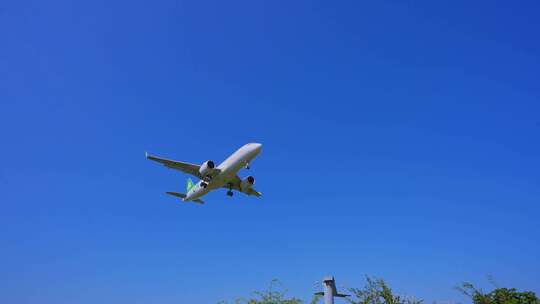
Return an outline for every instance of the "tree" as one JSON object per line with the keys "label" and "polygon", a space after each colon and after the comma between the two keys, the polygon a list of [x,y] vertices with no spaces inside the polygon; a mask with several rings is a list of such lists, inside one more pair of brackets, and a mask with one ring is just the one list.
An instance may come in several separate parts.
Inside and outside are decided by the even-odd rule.
{"label": "tree", "polygon": [[354,298],[352,299],[346,299],[352,304],[418,304],[422,303],[422,300],[418,300],[411,298],[407,298],[392,294],[392,291],[385,282],[384,280],[380,279],[373,279],[369,277],[366,277],[367,284],[362,288],[349,288],[349,290],[352,294]]}
{"label": "tree", "polygon": [[[253,294],[254,296],[248,299],[244,299],[242,298],[235,300],[236,304],[292,304],[300,304],[303,302],[299,299],[294,297],[288,299],[286,296],[287,291],[281,284],[277,279],[272,280],[268,289],[263,291],[255,291]],[[222,304],[226,304],[228,302],[219,302]]]}
{"label": "tree", "polygon": [[522,292],[518,292],[515,288],[498,288],[486,294],[479,290],[474,287],[471,283],[465,282],[461,286],[456,288],[461,292],[472,299],[474,304],[540,304],[540,300],[536,296],[534,292],[526,291]]}
{"label": "tree", "polygon": [[[366,277],[367,284],[362,288],[350,288],[349,290],[356,299],[346,299],[353,304],[419,304],[423,301],[404,297],[392,294],[392,291],[382,279],[371,279],[370,277]],[[303,302],[299,299],[294,297],[290,298],[286,297],[287,290],[282,286],[277,279],[272,280],[268,289],[264,291],[258,291],[254,292],[252,297],[248,299],[240,298],[234,301],[235,304],[302,304]],[[311,299],[310,304],[315,304],[319,303],[321,296],[316,295]],[[227,304],[227,302],[223,301],[218,304]]]}

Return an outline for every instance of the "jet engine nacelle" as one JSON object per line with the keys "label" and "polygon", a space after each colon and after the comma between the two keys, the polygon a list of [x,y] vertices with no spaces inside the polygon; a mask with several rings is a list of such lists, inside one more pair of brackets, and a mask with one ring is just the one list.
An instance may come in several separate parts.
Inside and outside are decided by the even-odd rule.
{"label": "jet engine nacelle", "polygon": [[240,186],[240,187],[242,191],[245,191],[251,188],[254,184],[255,180],[253,176],[248,176],[248,177],[242,180]]}
{"label": "jet engine nacelle", "polygon": [[200,175],[204,177],[210,175],[210,174],[214,168],[215,166],[214,162],[210,160],[208,160],[201,165],[199,171]]}

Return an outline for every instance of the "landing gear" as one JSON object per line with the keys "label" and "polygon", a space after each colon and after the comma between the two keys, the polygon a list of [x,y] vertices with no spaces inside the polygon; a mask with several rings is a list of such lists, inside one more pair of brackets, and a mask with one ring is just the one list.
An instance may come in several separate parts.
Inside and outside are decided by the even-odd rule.
{"label": "landing gear", "polygon": [[232,188],[232,184],[230,183],[229,182],[228,187],[229,189],[226,194],[228,195],[226,196],[232,197],[233,195]]}
{"label": "landing gear", "polygon": [[245,169],[249,169],[248,170],[250,169],[250,164],[248,163],[245,164]]}
{"label": "landing gear", "polygon": [[201,187],[205,188],[209,185],[207,183],[203,182],[201,182],[200,186],[201,184]]}

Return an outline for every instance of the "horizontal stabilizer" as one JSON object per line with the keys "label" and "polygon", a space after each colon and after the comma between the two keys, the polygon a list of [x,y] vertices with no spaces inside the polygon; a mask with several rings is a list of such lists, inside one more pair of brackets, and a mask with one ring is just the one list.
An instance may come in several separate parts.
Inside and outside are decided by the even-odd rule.
{"label": "horizontal stabilizer", "polygon": [[[350,295],[345,294],[341,294],[337,293],[333,295],[336,297],[349,297]],[[314,295],[323,296],[324,296],[324,292],[318,292],[314,293]]]}
{"label": "horizontal stabilizer", "polygon": [[[165,193],[177,197],[183,199],[187,196],[185,194],[176,192],[167,192]],[[199,204],[205,204],[203,203],[205,202],[200,199],[199,199],[192,200],[192,201]]]}
{"label": "horizontal stabilizer", "polygon": [[182,193],[174,192],[166,192],[166,194],[167,194],[178,197],[183,199],[184,197],[185,199],[186,195]]}

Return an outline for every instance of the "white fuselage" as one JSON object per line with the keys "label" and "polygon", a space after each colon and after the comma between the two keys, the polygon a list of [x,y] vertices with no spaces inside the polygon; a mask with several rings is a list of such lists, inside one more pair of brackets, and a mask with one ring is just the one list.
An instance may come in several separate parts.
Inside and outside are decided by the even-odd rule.
{"label": "white fuselage", "polygon": [[[201,180],[194,185],[186,194],[184,201],[188,201],[197,199],[203,196],[209,192],[216,189],[221,188],[234,178],[240,169],[247,166],[260,152],[262,148],[262,145],[258,143],[250,143],[241,147],[218,166],[219,173],[208,182],[203,181]],[[208,185],[204,187],[200,184],[204,182]]]}

